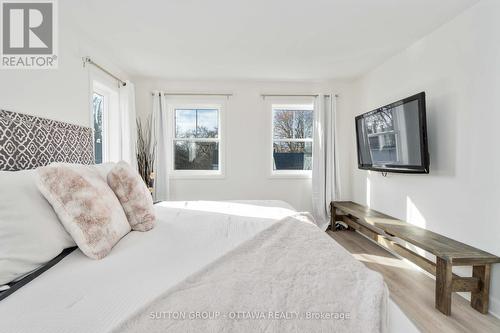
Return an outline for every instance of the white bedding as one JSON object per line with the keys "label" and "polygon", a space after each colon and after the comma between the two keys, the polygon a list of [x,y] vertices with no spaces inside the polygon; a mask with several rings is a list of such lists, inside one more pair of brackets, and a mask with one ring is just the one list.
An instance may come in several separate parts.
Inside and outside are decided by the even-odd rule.
{"label": "white bedding", "polygon": [[121,321],[152,300],[167,289],[175,285],[275,222],[296,212],[291,206],[281,201],[198,202],[165,202],[156,206],[158,221],[156,228],[146,233],[131,232],[114,247],[110,255],[99,261],[90,260],[77,249],[55,266],[7,298],[0,302],[0,332],[86,332],[108,332],[117,326]]}
{"label": "white bedding", "polygon": [[215,332],[222,333],[245,332],[339,332],[350,333],[354,332],[375,333],[385,332],[387,291],[382,275],[366,268],[364,264],[356,260],[341,246],[314,224],[309,213],[298,213],[279,221],[204,268],[168,290],[124,322],[122,326],[116,329],[115,333],[172,332]]}

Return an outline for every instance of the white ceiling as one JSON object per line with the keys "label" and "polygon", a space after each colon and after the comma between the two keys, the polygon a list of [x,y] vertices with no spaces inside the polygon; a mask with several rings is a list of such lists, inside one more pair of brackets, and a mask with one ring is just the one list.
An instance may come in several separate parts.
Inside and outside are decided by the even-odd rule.
{"label": "white ceiling", "polygon": [[146,76],[187,79],[327,79],[356,77],[382,62],[451,19],[479,0],[199,0],[66,0],[61,2],[61,15],[70,15],[72,21],[121,67],[132,76]]}

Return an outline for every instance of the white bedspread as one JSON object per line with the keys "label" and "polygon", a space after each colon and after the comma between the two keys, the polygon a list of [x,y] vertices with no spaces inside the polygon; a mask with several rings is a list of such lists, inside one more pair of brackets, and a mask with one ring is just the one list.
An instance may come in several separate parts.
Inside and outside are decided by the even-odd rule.
{"label": "white bedspread", "polygon": [[76,250],[55,266],[4,300],[0,301],[0,333],[29,332],[56,332],[88,333],[109,332],[138,309],[143,307],[168,289],[215,260],[283,217],[295,213],[291,206],[281,201],[201,202],[167,202],[157,205],[158,225],[148,233],[131,232],[115,246],[109,256],[99,261],[91,260]]}
{"label": "white bedspread", "polygon": [[368,269],[315,225],[308,213],[297,213],[274,224],[203,269],[167,291],[156,300],[138,312],[117,329],[115,333],[167,332],[216,332],[221,333],[244,332],[268,333],[279,332],[349,332],[379,333],[385,330],[387,291],[381,275]]}

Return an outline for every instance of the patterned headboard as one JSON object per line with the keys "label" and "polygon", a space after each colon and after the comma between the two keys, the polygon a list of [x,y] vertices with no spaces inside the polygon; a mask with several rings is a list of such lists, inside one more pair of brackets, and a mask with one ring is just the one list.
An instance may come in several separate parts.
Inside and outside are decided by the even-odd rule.
{"label": "patterned headboard", "polygon": [[94,164],[93,130],[89,128],[9,111],[0,110],[0,170],[9,171],[32,169],[54,162],[62,162],[84,164]]}

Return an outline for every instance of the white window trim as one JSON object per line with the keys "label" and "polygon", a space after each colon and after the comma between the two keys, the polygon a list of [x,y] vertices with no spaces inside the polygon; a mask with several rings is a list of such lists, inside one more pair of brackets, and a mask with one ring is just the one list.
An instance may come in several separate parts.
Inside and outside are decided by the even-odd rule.
{"label": "white window trim", "polygon": [[[203,101],[199,99],[196,99],[191,101],[187,100],[177,101],[171,101],[167,100],[167,104],[169,128],[167,151],[169,157],[168,168],[168,176],[172,179],[220,179],[225,178],[225,111],[226,107],[225,102],[217,100],[218,101],[211,100]],[[218,139],[213,138],[201,139],[204,142],[219,142],[219,170],[175,170],[175,156],[173,147],[175,138],[175,109],[209,109],[211,108],[215,108],[219,110],[218,114],[219,120]],[[200,141],[200,139],[194,138],[184,138],[181,140],[192,141]]]}
{"label": "white window trim", "polygon": [[[267,100],[266,107],[267,111],[269,114],[269,133],[268,147],[269,151],[268,156],[268,162],[269,178],[274,179],[312,179],[312,170],[274,170],[274,141],[283,141],[312,142],[314,146],[313,139],[274,139],[274,131],[273,122],[274,120],[273,109],[278,108],[285,108],[289,110],[306,110],[311,109],[315,115],[315,102],[314,98],[287,97],[286,99],[280,98]],[[314,132],[313,137],[314,139]]]}

